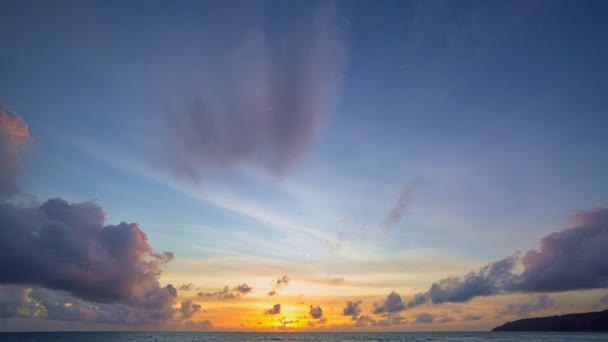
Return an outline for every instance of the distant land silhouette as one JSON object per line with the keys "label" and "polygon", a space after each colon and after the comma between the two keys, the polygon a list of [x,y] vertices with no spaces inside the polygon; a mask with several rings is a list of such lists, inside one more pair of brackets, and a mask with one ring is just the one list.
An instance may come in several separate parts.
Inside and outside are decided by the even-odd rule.
{"label": "distant land silhouette", "polygon": [[608,310],[586,313],[580,313],[534,318],[528,318],[506,323],[493,329],[492,331],[578,331],[601,332],[608,332]]}

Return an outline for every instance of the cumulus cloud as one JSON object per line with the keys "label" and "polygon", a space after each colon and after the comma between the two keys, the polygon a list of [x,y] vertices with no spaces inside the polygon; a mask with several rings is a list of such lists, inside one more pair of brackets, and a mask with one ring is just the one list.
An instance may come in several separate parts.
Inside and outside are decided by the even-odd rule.
{"label": "cumulus cloud", "polygon": [[415,323],[433,323],[435,319],[435,316],[429,313],[424,312],[414,315],[415,321]]}
{"label": "cumulus cloud", "polygon": [[323,315],[323,311],[321,307],[319,306],[314,307],[311,304],[309,312],[310,316],[311,317],[315,319],[320,319]]}
{"label": "cumulus cloud", "polygon": [[179,286],[179,288],[180,291],[190,291],[194,289],[194,285],[191,283],[185,284],[185,283]]}
{"label": "cumulus cloud", "polygon": [[374,314],[385,313],[391,313],[401,311],[405,309],[405,305],[402,300],[400,295],[393,291],[387,296],[387,298],[383,301],[378,303],[374,303]]}
{"label": "cumulus cloud", "polygon": [[279,289],[288,285],[290,281],[289,277],[285,275],[284,275],[272,281],[271,286],[272,290],[268,292],[268,296],[273,296],[277,294]]}
{"label": "cumulus cloud", "polygon": [[280,314],[281,310],[281,304],[274,304],[272,307],[266,310],[265,309],[265,314],[268,315],[273,315]]}
{"label": "cumulus cloud", "polygon": [[74,296],[64,291],[41,288],[22,288],[17,301],[12,301],[16,305],[10,306],[11,301],[5,300],[7,286],[0,287],[0,308],[10,308],[10,311],[3,309],[5,318],[34,318],[67,321],[74,321],[130,325],[150,324],[169,321],[174,317],[175,311],[173,305],[177,297],[177,291],[169,285],[152,292],[149,298],[135,298],[125,303],[102,303],[87,301]]}
{"label": "cumulus cloud", "polygon": [[377,325],[377,320],[372,317],[373,316],[365,315],[360,315],[356,320],[354,324],[355,327],[364,327]]}
{"label": "cumulus cloud", "polygon": [[247,294],[251,292],[252,291],[252,287],[249,286],[245,283],[237,285],[232,290],[241,294]]}
{"label": "cumulus cloud", "polygon": [[182,301],[181,304],[179,311],[183,319],[187,319],[193,316],[193,315],[201,310],[201,305],[195,303],[191,300],[185,300],[187,301]]}
{"label": "cumulus cloud", "polygon": [[513,304],[508,305],[499,312],[498,316],[510,315],[514,315],[520,317],[528,317],[531,312],[538,311],[550,308],[554,305],[553,302],[549,296],[545,294],[539,294],[531,297],[529,301],[523,303]]}
{"label": "cumulus cloud", "polygon": [[225,286],[222,290],[210,292],[198,292],[197,296],[204,298],[215,298],[221,300],[228,300],[240,298],[243,295],[250,293],[253,289],[244,283],[235,286],[231,288],[229,286]]}
{"label": "cumulus cloud", "polygon": [[22,168],[22,164],[19,157],[19,151],[21,146],[27,143],[30,139],[29,129],[26,123],[18,116],[12,113],[0,105],[0,194],[0,198],[7,197],[18,193],[19,191],[16,180]]}
{"label": "cumulus cloud", "polygon": [[[170,252],[157,252],[149,245],[147,237],[137,223],[121,223],[117,225],[105,225],[105,213],[99,205],[91,202],[71,203],[57,197],[41,203],[17,204],[5,201],[0,201],[0,285],[19,285],[28,289],[12,294],[12,301],[5,295],[0,295],[3,316],[15,314],[13,309],[17,308],[16,315],[62,320],[78,320],[110,323],[137,324],[169,319],[175,314],[174,306],[178,291],[171,285],[161,286],[158,280],[164,265],[174,257]],[[27,125],[17,116],[1,108],[0,116],[0,193],[4,198],[19,193],[14,181],[20,169],[19,147],[30,139]],[[16,292],[15,287],[2,286],[2,291]]]}
{"label": "cumulus cloud", "polygon": [[121,223],[117,225],[104,225],[105,214],[100,206],[92,202],[70,203],[62,199],[56,198],[47,201],[40,205],[24,207],[8,203],[0,203],[0,284],[25,284],[67,291],[80,298],[96,301],[125,301],[134,297],[145,298],[159,289],[158,279],[162,266],[173,258],[173,254],[168,252],[158,253],[150,246],[146,235],[139,227],[137,223]]}
{"label": "cumulus cloud", "polygon": [[[200,170],[211,167],[230,167],[244,164],[257,166],[270,171],[274,174],[281,175],[304,156],[315,140],[323,121],[330,110],[339,91],[339,80],[344,64],[345,48],[335,22],[335,7],[329,6],[321,8],[307,20],[273,31],[251,28],[244,32],[233,53],[212,62],[193,99],[170,118],[170,144],[168,153],[173,170],[181,174],[196,177]],[[282,44],[270,44],[277,41]]]}
{"label": "cumulus cloud", "polygon": [[[574,218],[574,227],[552,233],[542,238],[539,250],[528,250],[521,258],[518,253],[504,259],[488,264],[477,271],[473,271],[462,277],[450,277],[442,279],[432,285],[427,292],[416,294],[407,304],[408,308],[430,302],[436,304],[447,302],[466,302],[477,296],[485,296],[502,293],[529,292],[555,292],[587,289],[604,288],[608,286],[608,208],[597,208],[592,210],[579,211]],[[518,265],[524,270],[518,272]]]}
{"label": "cumulus cloud", "polygon": [[399,325],[405,323],[406,323],[407,320],[402,316],[398,314],[392,313],[383,316],[374,323],[371,325],[382,326]]}
{"label": "cumulus cloud", "polygon": [[360,306],[362,302],[360,300],[358,301],[348,301],[345,308],[343,310],[343,315],[346,316],[352,316],[354,320],[356,317],[360,315],[361,311],[361,310]]}
{"label": "cumulus cloud", "polygon": [[551,292],[599,288],[604,288],[608,286],[608,208],[596,208],[598,209],[580,211],[574,216],[575,227],[552,233],[544,237],[541,241],[540,250],[529,250],[522,259],[524,270],[512,288],[526,292]]}

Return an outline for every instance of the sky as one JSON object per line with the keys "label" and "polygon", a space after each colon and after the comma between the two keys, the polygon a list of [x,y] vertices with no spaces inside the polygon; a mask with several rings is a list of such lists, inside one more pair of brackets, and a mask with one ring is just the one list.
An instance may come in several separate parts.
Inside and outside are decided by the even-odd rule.
{"label": "sky", "polygon": [[399,331],[484,330],[518,318],[608,309],[608,95],[607,1],[131,1],[0,1],[0,331],[63,330],[329,331]]}

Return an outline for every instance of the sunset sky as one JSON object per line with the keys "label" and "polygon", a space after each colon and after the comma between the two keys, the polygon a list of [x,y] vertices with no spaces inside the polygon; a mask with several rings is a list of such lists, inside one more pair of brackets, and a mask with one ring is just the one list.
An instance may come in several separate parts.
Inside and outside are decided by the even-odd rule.
{"label": "sunset sky", "polygon": [[485,330],[518,318],[608,309],[608,1],[157,1],[8,1],[0,1],[0,331],[42,330],[369,331]]}

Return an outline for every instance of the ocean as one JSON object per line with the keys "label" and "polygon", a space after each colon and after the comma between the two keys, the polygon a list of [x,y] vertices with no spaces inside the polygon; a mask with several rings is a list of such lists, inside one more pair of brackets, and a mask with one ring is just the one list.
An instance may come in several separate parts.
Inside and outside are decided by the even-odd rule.
{"label": "ocean", "polygon": [[416,333],[409,332],[399,333],[222,333],[132,332],[40,332],[36,333],[0,333],[0,341],[5,342],[142,342],[195,342],[204,341],[217,342],[240,341],[274,342],[281,341],[352,342],[382,341],[387,342],[395,341],[414,342],[441,342],[445,341],[458,342],[494,341],[501,342],[565,342],[569,341],[584,342],[608,341],[608,333],[568,333],[546,332],[446,332],[428,333],[424,332]]}

